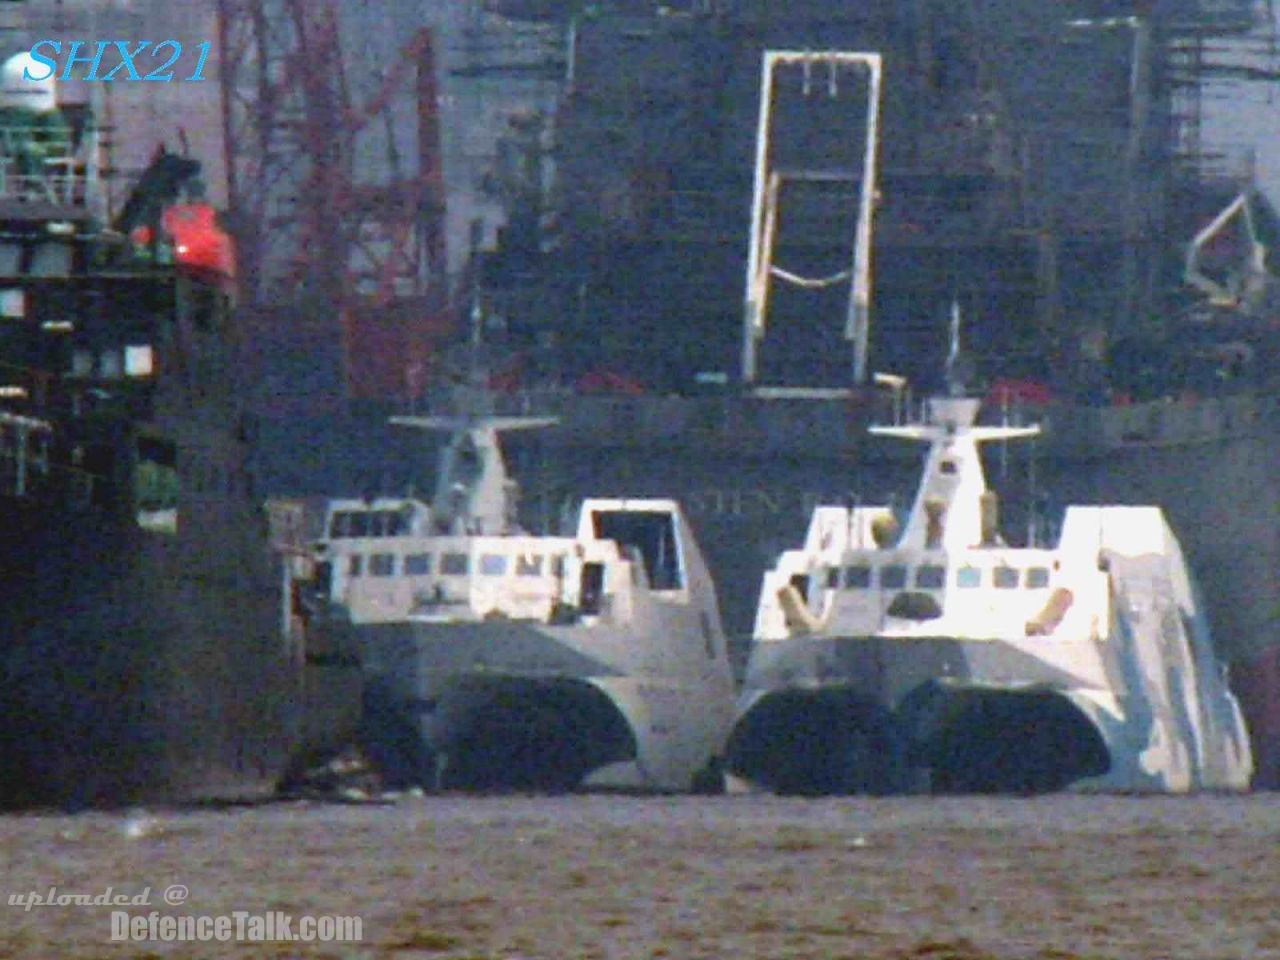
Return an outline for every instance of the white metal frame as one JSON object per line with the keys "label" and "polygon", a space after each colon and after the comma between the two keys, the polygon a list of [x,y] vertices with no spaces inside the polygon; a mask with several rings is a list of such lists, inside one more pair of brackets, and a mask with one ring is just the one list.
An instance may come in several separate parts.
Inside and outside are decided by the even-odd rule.
{"label": "white metal frame", "polygon": [[[770,280],[773,276],[806,286],[822,286],[847,276],[852,280],[844,337],[853,343],[852,377],[857,384],[866,380],[867,346],[870,318],[871,267],[870,252],[872,223],[875,204],[882,60],[880,53],[836,51],[767,51],[763,54],[760,109],[758,123],[751,232],[745,298],[742,378],[748,385],[756,380],[759,343],[765,332]],[[808,74],[813,64],[826,64],[830,70],[828,89],[834,96],[837,68],[844,65],[865,67],[869,73],[867,123],[860,201],[850,270],[827,279],[806,280],[773,266],[778,200],[783,177],[770,167],[770,137],[775,70],[776,66],[802,64],[806,71],[805,93],[809,92]],[[830,171],[808,171],[788,175],[791,179],[826,180],[839,178]]]}

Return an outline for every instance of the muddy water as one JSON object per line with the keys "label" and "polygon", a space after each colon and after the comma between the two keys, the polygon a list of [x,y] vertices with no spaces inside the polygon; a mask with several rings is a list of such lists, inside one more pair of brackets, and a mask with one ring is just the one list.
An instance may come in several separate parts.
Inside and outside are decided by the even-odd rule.
{"label": "muddy water", "polygon": [[[784,958],[975,960],[979,958],[1135,958],[1280,958],[1280,794],[1255,797],[811,800],[746,797],[706,798],[406,798],[387,806],[287,804],[246,809],[9,816],[0,821],[0,957],[45,958],[189,957],[466,958],[749,960]],[[359,915],[363,938],[358,944],[111,942],[110,906],[10,906],[9,895],[49,889],[68,894],[137,893],[149,885],[152,905],[129,910],[210,915],[279,910],[293,915]],[[182,883],[191,894],[182,908],[163,905],[163,890]]]}

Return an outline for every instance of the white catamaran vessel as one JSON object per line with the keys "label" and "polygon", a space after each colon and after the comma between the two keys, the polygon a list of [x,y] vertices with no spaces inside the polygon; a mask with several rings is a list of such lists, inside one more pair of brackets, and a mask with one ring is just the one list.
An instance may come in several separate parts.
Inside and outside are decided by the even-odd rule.
{"label": "white catamaran vessel", "polygon": [[1157,506],[1069,506],[1055,546],[1011,548],[999,535],[995,493],[987,489],[978,444],[1034,436],[1038,427],[975,426],[980,400],[953,396],[931,399],[924,423],[871,428],[876,434],[925,442],[930,446],[914,504],[901,530],[889,507],[817,507],[802,548],[785,552],[764,578],[748,674],[729,751],[730,774],[778,792],[1037,792],[1064,789],[1167,792],[1248,789],[1252,772],[1249,738],[1214,651],[1202,607],[1176,537]]}
{"label": "white catamaran vessel", "polygon": [[440,789],[572,789],[580,786],[665,791],[713,789],[722,784],[723,750],[733,715],[734,685],[713,583],[679,504],[667,499],[588,499],[570,536],[538,536],[521,531],[515,519],[516,484],[507,477],[498,438],[502,431],[549,425],[550,420],[470,414],[458,417],[400,417],[393,423],[453,434],[442,455],[435,497],[430,505],[412,497],[330,501],[323,534],[289,585],[289,600],[309,648],[353,652],[364,666],[366,734],[384,741],[371,749],[391,752],[404,777]]}

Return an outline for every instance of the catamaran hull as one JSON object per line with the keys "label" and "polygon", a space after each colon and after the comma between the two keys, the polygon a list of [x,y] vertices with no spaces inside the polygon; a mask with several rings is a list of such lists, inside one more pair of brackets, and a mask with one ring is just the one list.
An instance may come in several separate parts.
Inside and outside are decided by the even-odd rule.
{"label": "catamaran hull", "polygon": [[[732,716],[732,689],[710,691],[705,678],[626,672],[624,651],[644,648],[643,638],[593,627],[558,627],[513,621],[466,623],[402,623],[356,628],[366,680],[364,735],[370,750],[400,779],[439,789],[565,791],[584,787],[669,792],[718,788],[724,743]],[[592,649],[618,652],[618,657],[592,656]]]}
{"label": "catamaran hull", "polygon": [[1024,642],[933,638],[796,638],[758,644],[728,749],[728,772],[757,787],[779,792],[824,794],[925,792],[1038,793],[1062,790],[1169,793],[1248,789],[1251,771],[1247,735],[1236,703],[1218,677],[1186,676],[1176,685],[1134,680],[1131,664],[1114,664],[1125,675],[1109,688],[1086,687],[1068,673],[1028,651]]}

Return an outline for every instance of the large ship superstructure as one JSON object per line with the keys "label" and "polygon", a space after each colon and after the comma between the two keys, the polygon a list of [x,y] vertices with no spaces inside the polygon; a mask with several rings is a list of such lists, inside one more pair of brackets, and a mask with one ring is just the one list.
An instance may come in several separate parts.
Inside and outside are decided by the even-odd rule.
{"label": "large ship superstructure", "polygon": [[290,751],[295,670],[274,629],[277,581],[248,464],[251,423],[237,400],[237,343],[230,290],[234,268],[229,240],[199,192],[199,162],[161,149],[110,220],[103,198],[104,164],[101,119],[88,103],[63,103],[55,79],[33,83],[22,72],[40,66],[21,53],[4,63],[0,108],[0,430],[3,434],[3,545],[0,549],[0,714],[4,731],[0,803],[112,803],[248,792],[269,786]]}
{"label": "large ship superstructure", "polygon": [[1010,547],[999,533],[996,495],[986,487],[977,445],[1034,436],[1039,428],[975,424],[981,400],[952,396],[929,400],[927,421],[873,428],[873,433],[928,443],[920,485],[903,525],[888,507],[817,507],[802,548],[785,552],[764,577],[749,668],[729,756],[730,773],[780,792],[1038,792],[1067,788],[1130,792],[1248,789],[1253,768],[1248,734],[1213,647],[1200,599],[1176,537],[1158,506],[1068,506],[1056,543]]}
{"label": "large ship superstructure", "polygon": [[[546,370],[596,391],[603,372],[642,396],[579,400],[568,450],[609,449],[612,471],[634,470],[657,449],[679,465],[670,475],[699,523],[734,629],[744,629],[741,544],[752,542],[761,561],[779,538],[778,505],[855,495],[840,478],[856,459],[860,495],[902,487],[901,463],[857,438],[876,405],[864,399],[763,400],[732,390],[734,381],[843,388],[850,385],[850,335],[861,335],[861,375],[889,368],[935,390],[950,303],[963,305],[979,392],[1039,404],[1048,429],[1028,453],[1043,481],[1008,505],[1020,518],[1046,514],[1048,490],[1076,503],[1159,503],[1171,518],[1200,577],[1216,642],[1243,683],[1276,645],[1279,486],[1260,466],[1275,444],[1275,211],[1251,173],[1250,144],[1226,142],[1214,117],[1276,78],[1273,5],[1195,0],[1046,4],[1012,0],[847,5],[817,0],[783,5],[741,0],[725,3],[488,4],[493,11],[564,25],[569,79],[553,129],[551,215],[533,241],[516,250],[517,234],[485,262],[485,293],[526,347],[526,382]],[[882,59],[874,191],[867,184],[868,72],[798,69],[771,91],[785,118],[773,138],[774,195],[788,206],[773,226],[778,265],[805,283],[769,278],[775,294],[754,370],[740,366],[741,280],[752,246],[751,157],[758,144],[760,61],[765,49],[862,51]],[[860,333],[844,322],[844,289],[821,281],[846,271],[869,194],[877,242],[865,293],[872,320]],[[1248,705],[1263,757],[1275,749],[1276,711],[1254,692]],[[724,449],[719,473],[698,469],[708,446]],[[668,278],[664,298],[646,296],[654,276]]]}
{"label": "large ship superstructure", "polygon": [[[995,496],[987,487],[978,445],[1036,437],[1039,426],[977,425],[982,400],[964,396],[974,363],[961,346],[961,305],[952,302],[947,396],[928,400],[921,423],[871,427],[871,433],[926,442],[930,446],[913,503],[902,527],[888,507],[818,506],[802,550],[786,552],[764,577],[742,703],[730,748],[730,771],[782,792],[896,792],[919,786],[938,791],[1040,792],[1075,786],[1122,791],[1247,790],[1254,770],[1250,744],[1237,703],[1228,688],[1179,544],[1158,506],[1065,506],[1056,542],[1042,546],[1034,515],[1024,542],[1011,548],[1000,533]],[[744,332],[744,378],[756,378],[759,343],[766,338],[771,283],[812,282],[775,263],[776,225],[787,217],[778,196],[785,177],[832,177],[820,158],[787,171],[779,169],[774,136],[787,117],[776,115],[773,92],[788,70],[802,69],[802,89],[811,86],[810,74],[826,71],[833,97],[840,66],[858,66],[870,76],[859,209],[851,266],[831,282],[849,281],[846,335],[851,344],[853,383],[866,380],[872,211],[876,194],[881,60],[878,54],[768,51],[764,63]],[[874,379],[894,389],[896,412],[911,406],[905,377],[879,372]]]}
{"label": "large ship superstructure", "polygon": [[391,777],[443,789],[571,789],[582,785],[665,791],[705,789],[717,786],[735,689],[713,584],[680,506],[670,499],[585,499],[573,531],[563,536],[534,535],[518,526],[515,483],[507,477],[499,444],[501,432],[549,425],[547,420],[470,413],[454,417],[398,417],[392,423],[449,432],[431,504],[412,497],[333,500],[326,508],[324,534],[298,562],[289,585],[290,622],[313,655],[357,658],[365,681],[364,740]]}
{"label": "large ship superstructure", "polygon": [[[511,16],[562,18],[570,73],[545,162],[555,173],[541,233],[514,233],[486,266],[486,290],[497,306],[511,301],[510,324],[532,353],[554,340],[560,367],[574,377],[604,367],[658,390],[692,392],[698,372],[737,376],[740,279],[750,225],[752,160],[761,95],[760,61],[763,50],[866,51],[883,59],[874,215],[877,239],[868,369],[895,369],[922,385],[935,383],[950,301],[961,300],[985,378],[1035,378],[1071,401],[1096,403],[1122,393],[1137,401],[1183,390],[1221,389],[1214,347],[1253,334],[1268,302],[1265,251],[1278,241],[1275,214],[1250,177],[1248,145],[1214,142],[1206,118],[1215,97],[1275,76],[1265,54],[1269,28],[1250,1],[1077,2],[1047,5],[1021,0],[847,4],[816,0],[784,4],[736,0],[725,3],[602,3],[578,12],[573,4],[491,3]],[[864,174],[865,78],[816,67],[769,91],[787,117],[771,143],[789,215],[777,224],[779,246],[794,272],[827,275],[848,266]],[[758,374],[759,381],[846,386],[831,290],[812,284],[780,297]],[[671,277],[670,294],[657,303],[643,293],[654,276]],[[1178,353],[1193,325],[1196,348]],[[1225,212],[1211,239],[1199,235]],[[600,337],[575,335],[600,325]]]}

